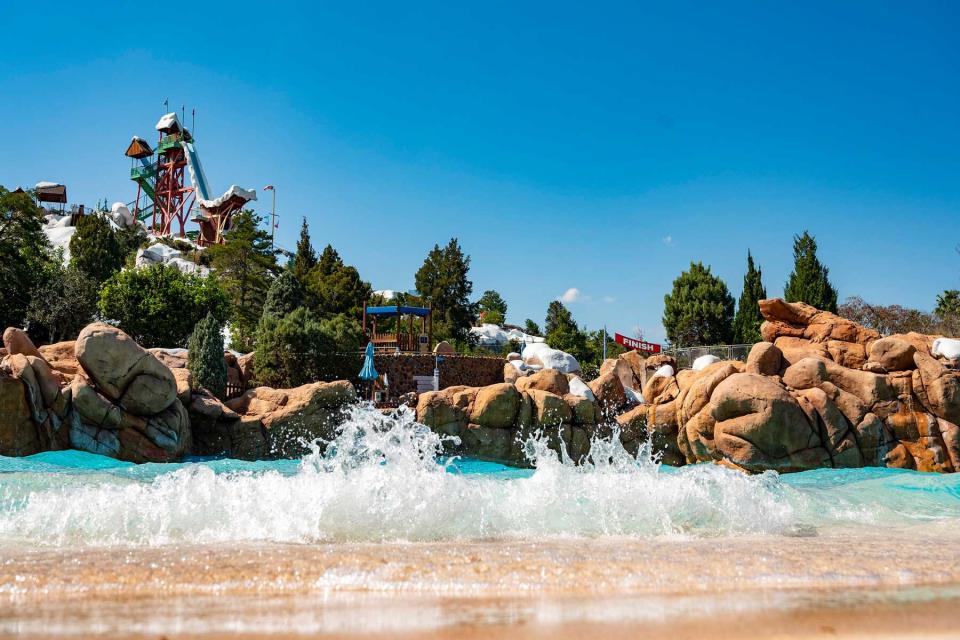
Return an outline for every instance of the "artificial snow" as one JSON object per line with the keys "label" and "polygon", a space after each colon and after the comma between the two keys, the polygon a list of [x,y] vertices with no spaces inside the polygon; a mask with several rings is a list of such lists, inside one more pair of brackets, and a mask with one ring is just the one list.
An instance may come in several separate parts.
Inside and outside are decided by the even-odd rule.
{"label": "artificial snow", "polygon": [[177,113],[173,112],[163,115],[155,126],[156,131],[161,131],[169,129],[181,129]]}
{"label": "artificial snow", "polygon": [[64,185],[54,182],[46,181],[42,181],[35,184],[35,189],[42,189],[46,188],[59,187]]}
{"label": "artificial snow", "polygon": [[938,338],[934,340],[931,351],[932,355],[939,356],[949,359],[960,359],[960,339],[944,338]]}
{"label": "artificial snow", "polygon": [[111,208],[110,217],[115,224],[120,227],[127,227],[132,225],[135,223],[135,219],[133,215],[125,204],[121,202],[114,202]]}
{"label": "artificial snow", "polygon": [[569,380],[569,387],[570,393],[577,396],[584,397],[592,401],[595,401],[595,395],[586,383],[583,382],[580,378],[575,376]]}
{"label": "artificial snow", "polygon": [[182,253],[178,250],[158,242],[144,249],[138,250],[134,263],[137,268],[149,266],[155,264],[166,264],[174,267],[184,273],[206,276],[210,273],[209,269],[183,258]]}
{"label": "artificial snow", "polygon": [[518,329],[505,329],[495,324],[484,324],[470,329],[470,333],[475,336],[479,345],[484,346],[502,346],[514,341],[522,344],[539,343],[544,343],[544,338],[530,335]]}
{"label": "artificial snow", "polygon": [[575,357],[565,352],[550,347],[544,342],[538,342],[527,344],[523,351],[523,357],[526,361],[536,357],[542,364],[544,369],[553,369],[565,373],[579,373],[581,369],[579,364]]}
{"label": "artificial snow", "polygon": [[695,359],[691,366],[694,371],[699,371],[713,364],[721,361],[719,357],[711,354],[706,354]]}
{"label": "artificial snow", "polygon": [[634,404],[644,404],[645,401],[641,393],[637,391],[630,387],[625,386],[624,389],[626,395],[629,401]]}
{"label": "artificial snow", "polygon": [[[70,259],[69,244],[77,228],[63,224],[64,220],[59,220],[51,225],[45,226],[43,230],[50,244],[54,250],[61,249],[63,254],[63,258],[65,265]],[[70,217],[65,215],[65,222],[69,223]]]}
{"label": "artificial snow", "polygon": [[240,187],[234,184],[220,197],[210,200],[203,199],[198,197],[197,200],[202,207],[209,209],[215,209],[234,197],[242,198],[245,202],[258,200],[255,190],[248,190]]}
{"label": "artificial snow", "polygon": [[676,374],[674,368],[670,365],[663,365],[654,372],[651,377],[672,377]]}

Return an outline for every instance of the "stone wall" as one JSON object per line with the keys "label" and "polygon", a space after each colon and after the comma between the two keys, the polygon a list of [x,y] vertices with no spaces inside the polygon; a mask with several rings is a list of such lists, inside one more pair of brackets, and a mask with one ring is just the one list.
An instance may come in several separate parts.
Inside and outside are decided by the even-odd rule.
{"label": "stone wall", "polygon": [[[485,386],[503,382],[503,371],[504,359],[500,357],[474,356],[456,355],[443,357],[443,361],[439,363],[440,381],[440,388],[463,385],[474,387]],[[402,354],[398,355],[375,355],[375,367],[378,372],[387,375],[392,396],[398,396],[411,391],[417,391],[413,376],[432,376],[435,364],[434,356],[430,354]]]}

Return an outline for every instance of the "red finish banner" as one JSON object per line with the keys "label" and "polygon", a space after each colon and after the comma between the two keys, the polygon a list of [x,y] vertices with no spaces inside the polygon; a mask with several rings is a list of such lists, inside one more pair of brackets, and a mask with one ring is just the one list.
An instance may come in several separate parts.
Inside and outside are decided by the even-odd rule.
{"label": "red finish banner", "polygon": [[655,354],[661,352],[661,346],[662,345],[624,336],[616,332],[614,335],[615,342],[633,350],[637,350],[642,352]]}

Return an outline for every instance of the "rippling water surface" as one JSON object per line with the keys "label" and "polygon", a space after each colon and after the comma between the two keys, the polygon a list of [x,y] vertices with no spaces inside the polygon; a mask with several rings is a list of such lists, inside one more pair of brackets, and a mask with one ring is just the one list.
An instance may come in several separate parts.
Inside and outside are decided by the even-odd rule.
{"label": "rippling water surface", "polygon": [[[135,627],[116,622],[124,611],[142,621],[149,609],[154,630],[165,628],[177,616],[209,617],[220,610],[224,623],[210,622],[214,631],[253,611],[244,598],[255,597],[262,611],[278,612],[263,597],[305,598],[323,594],[390,594],[498,598],[510,595],[605,598],[589,606],[577,600],[590,615],[609,610],[608,597],[687,597],[698,612],[708,605],[699,594],[712,594],[725,608],[775,606],[769,593],[853,589],[862,596],[868,589],[953,589],[960,583],[960,475],[937,475],[887,469],[825,470],[785,475],[770,473],[750,476],[715,465],[662,467],[646,449],[633,458],[614,440],[595,440],[588,463],[576,466],[535,439],[524,444],[533,468],[519,469],[473,460],[442,458],[442,440],[403,411],[388,418],[368,407],[357,407],[338,438],[321,454],[318,447],[301,459],[276,461],[194,460],[178,464],[134,465],[75,451],[45,453],[25,458],[0,458],[0,632],[48,631],[60,623],[65,633],[97,632],[96,612],[117,632]],[[143,603],[185,597],[175,610]],[[233,594],[213,607],[197,604],[212,594]],[[281,606],[317,611],[301,599]],[[57,604],[86,597],[80,609]],[[752,590],[764,597],[741,600],[737,594]],[[262,624],[287,630],[285,618]],[[383,624],[400,622],[393,614]]]}
{"label": "rippling water surface", "polygon": [[960,522],[960,475],[937,475],[887,469],[826,470],[784,475],[769,473],[751,476],[710,464],[674,469],[658,465],[646,450],[633,458],[613,441],[594,441],[591,462],[576,467],[535,440],[526,444],[534,469],[520,470],[480,461],[438,458],[442,441],[405,412],[389,419],[362,406],[323,455],[315,451],[302,459],[261,462],[201,460],[175,464],[134,465],[75,451],[49,452],[25,458],[0,458],[0,543],[64,548],[117,545],[259,541],[308,543],[342,541],[428,541],[494,539],[541,539],[552,536],[703,537],[737,534],[807,535],[845,529],[901,528]]}

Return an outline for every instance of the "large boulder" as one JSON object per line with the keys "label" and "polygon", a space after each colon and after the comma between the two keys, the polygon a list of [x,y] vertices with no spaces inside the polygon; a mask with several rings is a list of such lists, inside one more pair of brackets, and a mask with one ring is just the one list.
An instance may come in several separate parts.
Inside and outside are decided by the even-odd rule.
{"label": "large boulder", "polygon": [[534,389],[546,391],[561,396],[570,392],[569,384],[569,380],[564,374],[557,370],[553,369],[544,369],[531,375],[519,379],[516,383],[516,388],[520,391],[526,391]]}
{"label": "large boulder", "polygon": [[23,456],[38,453],[42,448],[37,426],[33,419],[33,412],[28,398],[25,384],[13,376],[0,370],[0,455],[9,456]]}
{"label": "large boulder", "polygon": [[916,346],[908,341],[893,337],[884,337],[872,343],[869,354],[869,362],[874,363],[881,369],[885,371],[901,371],[915,368],[914,355],[917,351]]}
{"label": "large boulder", "polygon": [[775,342],[776,338],[783,336],[802,338],[817,343],[824,343],[830,340],[859,344],[864,346],[880,338],[880,334],[874,330],[866,328],[852,321],[829,312],[819,310],[802,302],[790,303],[778,298],[762,300],[758,303],[765,321],[761,326],[761,334],[766,342]]}
{"label": "large boulder", "polygon": [[8,355],[18,354],[27,356],[42,357],[39,351],[24,331],[14,327],[7,327],[2,335],[3,343]]}
{"label": "large boulder", "polygon": [[153,355],[141,347],[120,329],[103,323],[94,323],[82,329],[75,346],[77,358],[86,373],[95,384],[98,391],[134,415],[149,416],[165,410],[177,398],[177,384],[170,370]]}
{"label": "large boulder", "polygon": [[749,471],[757,472],[771,469],[779,471],[798,471],[831,466],[830,456],[822,445],[817,427],[811,424],[795,398],[770,377],[747,373],[738,373],[728,377],[719,384],[712,395],[709,409],[714,422],[714,458]]}
{"label": "large boulder", "polygon": [[274,457],[288,457],[302,454],[308,450],[307,443],[317,439],[332,440],[344,418],[344,409],[357,401],[356,389],[347,381],[317,382],[290,389],[275,389],[268,387],[257,387],[223,404],[246,421],[258,420],[266,432],[268,455]]}
{"label": "large boulder", "polygon": [[783,362],[783,355],[780,349],[772,343],[768,342],[758,342],[752,346],[746,361],[746,372],[771,376],[779,374],[782,368]]}
{"label": "large boulder", "polygon": [[481,388],[477,393],[470,418],[470,422],[486,427],[507,429],[515,424],[520,402],[520,394],[512,383],[500,383]]}
{"label": "large boulder", "polygon": [[533,406],[533,416],[534,424],[543,427],[551,427],[572,422],[573,414],[571,407],[567,404],[561,396],[541,389],[529,389],[526,393],[531,399]]}
{"label": "large boulder", "polygon": [[608,371],[589,383],[588,386],[601,409],[608,412],[616,411],[627,404],[627,399],[624,387],[620,378],[615,371]]}

